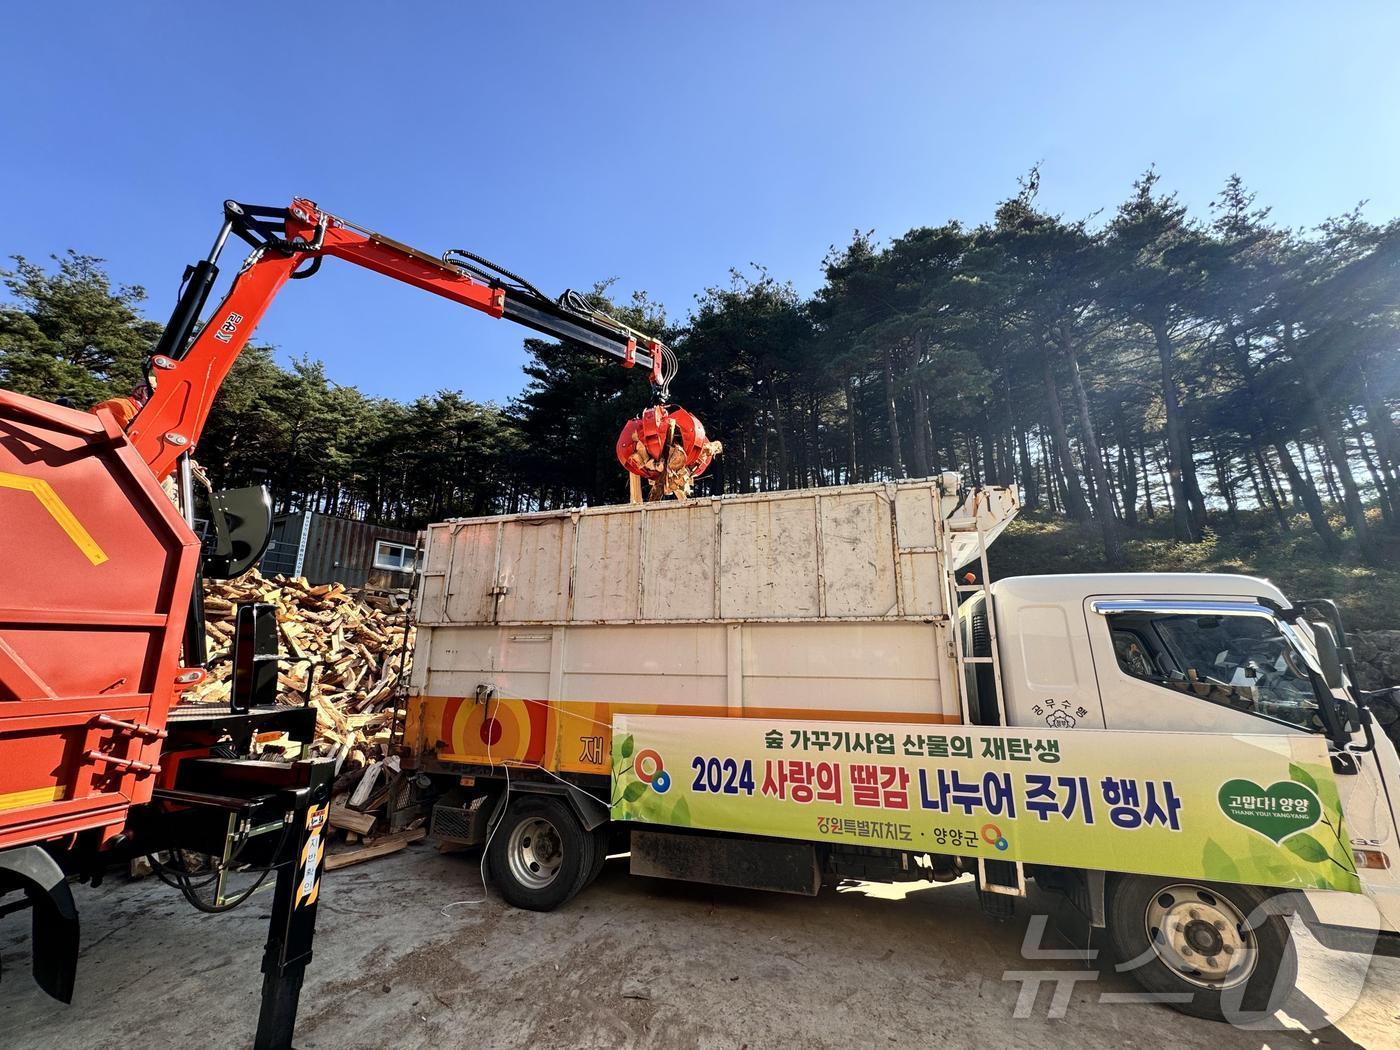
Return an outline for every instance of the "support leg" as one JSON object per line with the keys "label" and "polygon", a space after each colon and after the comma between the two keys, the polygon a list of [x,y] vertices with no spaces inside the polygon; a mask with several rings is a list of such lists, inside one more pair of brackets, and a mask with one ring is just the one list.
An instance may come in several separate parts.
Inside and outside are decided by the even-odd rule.
{"label": "support leg", "polygon": [[317,907],[325,857],[325,834],[328,824],[329,796],[333,765],[328,759],[311,762],[310,785],[287,792],[290,811],[299,834],[289,836],[292,849],[278,872],[262,970],[264,977],[261,1005],[254,1050],[290,1050],[305,970],[311,958]]}

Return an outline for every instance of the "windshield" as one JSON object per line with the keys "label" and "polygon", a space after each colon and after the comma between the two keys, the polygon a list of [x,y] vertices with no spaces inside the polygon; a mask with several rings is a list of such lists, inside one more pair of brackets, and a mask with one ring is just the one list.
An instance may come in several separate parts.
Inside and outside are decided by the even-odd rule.
{"label": "windshield", "polygon": [[1126,674],[1215,702],[1312,730],[1322,729],[1316,697],[1302,656],[1273,620],[1263,616],[1172,614],[1136,612],[1108,616],[1118,663]]}

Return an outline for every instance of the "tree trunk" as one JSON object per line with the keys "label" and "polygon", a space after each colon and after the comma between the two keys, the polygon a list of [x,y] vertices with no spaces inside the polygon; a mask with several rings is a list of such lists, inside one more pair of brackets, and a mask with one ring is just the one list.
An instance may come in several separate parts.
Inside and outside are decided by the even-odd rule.
{"label": "tree trunk", "polygon": [[[1326,472],[1327,462],[1323,461],[1324,475],[1336,501],[1341,502],[1364,559],[1373,563],[1379,555],[1370,532],[1359,488],[1351,471],[1344,444],[1337,430],[1332,424],[1316,384],[1308,382],[1308,377],[1304,376],[1303,388],[1307,393],[1313,422],[1327,456],[1331,461],[1333,472],[1342,490],[1338,501],[1332,476]],[[1293,361],[1298,361],[1294,337],[1294,324],[1286,321],[1282,329],[1282,341]]]}
{"label": "tree trunk", "polygon": [[1206,501],[1199,483],[1199,477],[1195,462],[1194,445],[1193,439],[1188,429],[1184,425],[1182,430],[1183,450],[1183,481],[1188,499],[1188,508],[1190,513],[1193,529],[1198,536],[1203,534],[1206,524]]}
{"label": "tree trunk", "polygon": [[1069,515],[1068,498],[1067,475],[1061,463],[1059,450],[1052,442],[1050,461],[1052,468],[1053,485],[1056,492],[1059,504],[1065,514]]}
{"label": "tree trunk", "polygon": [[901,478],[906,476],[902,457],[895,389],[892,353],[887,348],[883,354],[883,370],[890,448],[891,466],[894,477]]}
{"label": "tree trunk", "polygon": [[1351,470],[1345,447],[1337,430],[1328,419],[1318,399],[1313,397],[1314,416],[1324,448],[1332,462],[1333,471],[1341,487],[1346,517],[1352,529],[1363,557],[1368,563],[1375,563],[1379,555],[1368,524],[1359,486]]}
{"label": "tree trunk", "polygon": [[1296,503],[1300,501],[1309,517],[1310,523],[1330,555],[1335,556],[1341,552],[1341,543],[1331,526],[1325,510],[1310,476],[1305,477],[1300,471],[1284,441],[1278,441],[1275,447]]}
{"label": "tree trunk", "polygon": [[1175,494],[1172,487],[1169,467],[1163,464],[1163,453],[1158,449],[1154,448],[1154,458],[1157,464],[1158,472],[1163,477],[1163,489],[1167,512],[1170,516],[1175,514]]}
{"label": "tree trunk", "polygon": [[1228,516],[1231,524],[1237,528],[1239,524],[1235,481],[1231,475],[1229,458],[1223,451],[1218,441],[1212,441],[1212,458],[1216,476],[1217,488],[1226,502]]}
{"label": "tree trunk", "polygon": [[1122,565],[1122,553],[1108,480],[1094,420],[1079,366],[1077,351],[1069,327],[1062,323],[1059,328],[1060,341],[1070,376],[1085,452],[1094,489],[1107,564],[1116,567]]}
{"label": "tree trunk", "polygon": [[766,491],[770,489],[770,459],[769,452],[772,424],[770,417],[768,402],[764,402],[760,428],[761,439],[758,487],[759,491]]}
{"label": "tree trunk", "polygon": [[1043,473],[1046,499],[1048,508],[1052,514],[1059,515],[1061,507],[1055,476],[1052,468],[1050,450],[1050,442],[1046,442],[1042,427],[1042,432],[1039,436],[1038,445]]}
{"label": "tree trunk", "polygon": [[[1261,444],[1266,439],[1269,429],[1261,406],[1261,398],[1255,379],[1248,334],[1231,324],[1228,341],[1238,371],[1243,381],[1252,418],[1252,432],[1250,450],[1259,470],[1259,478],[1255,483],[1256,491],[1261,483],[1269,499],[1282,532],[1288,534],[1291,529],[1279,495],[1275,477]],[[1250,458],[1247,454],[1244,459],[1252,481],[1255,475],[1250,468]]]}
{"label": "tree trunk", "polygon": [[1368,449],[1364,428],[1356,418],[1355,410],[1349,410],[1345,417],[1357,445],[1358,452],[1371,478],[1377,493],[1377,501],[1382,513],[1382,517],[1388,525],[1394,526],[1391,485],[1385,473],[1384,462],[1378,445]]}
{"label": "tree trunk", "polygon": [[1344,502],[1343,495],[1336,482],[1336,476],[1332,468],[1331,461],[1324,444],[1319,444],[1316,449],[1316,456],[1330,500],[1334,505],[1343,506]]}
{"label": "tree trunk", "polygon": [[1072,456],[1058,392],[1058,386],[1048,345],[1042,341],[1040,348],[1050,422],[1060,473],[1063,480],[1066,511],[1071,517],[1086,522],[1090,516],[1089,510]]}
{"label": "tree trunk", "polygon": [[[928,443],[929,425],[926,400],[922,384],[917,379],[910,385],[914,409],[914,423],[913,448],[914,468],[916,476],[922,478],[929,477],[931,473]],[[916,351],[921,345],[921,341],[916,341]]]}
{"label": "tree trunk", "polygon": [[791,485],[790,473],[790,463],[787,445],[786,430],[778,402],[777,392],[770,382],[771,416],[776,439],[778,460],[777,467],[778,488],[785,488]]}
{"label": "tree trunk", "polygon": [[1122,501],[1124,521],[1129,528],[1136,528],[1138,524],[1137,502],[1139,485],[1137,467],[1133,448],[1121,404],[1114,418],[1116,437],[1119,449],[1118,458],[1119,483],[1123,493]]}
{"label": "tree trunk", "polygon": [[[1262,449],[1257,444],[1252,447],[1253,458],[1258,467],[1258,478],[1255,482],[1256,494],[1261,484],[1274,513],[1282,532],[1287,535],[1291,530],[1288,518],[1273,482],[1268,464],[1265,459]],[[1265,499],[1257,493],[1256,497],[1262,508]],[[1251,479],[1255,479],[1255,473],[1251,468],[1250,473]],[[1246,458],[1246,467],[1250,463]]]}
{"label": "tree trunk", "polygon": [[995,437],[993,415],[990,405],[983,403],[981,415],[982,443],[984,454],[985,465],[984,476],[987,485],[999,485],[1003,483],[999,445]]}
{"label": "tree trunk", "polygon": [[1029,512],[1039,509],[1039,486],[1036,466],[1031,458],[1026,430],[1022,427],[1015,427],[1015,439],[1020,461],[1020,471],[1025,494],[1024,508]]}
{"label": "tree trunk", "polygon": [[1372,436],[1380,473],[1386,484],[1385,498],[1389,501],[1392,512],[1391,522],[1392,528],[1400,528],[1400,435],[1391,419],[1389,410],[1371,382],[1368,368],[1359,364],[1357,370],[1366,426]]}
{"label": "tree trunk", "polygon": [[1172,365],[1173,349],[1165,323],[1157,322],[1151,325],[1159,360],[1161,388],[1165,411],[1167,436],[1168,466],[1173,508],[1173,530],[1176,539],[1191,542],[1199,541],[1188,504],[1188,492],[1184,476],[1186,468],[1187,447],[1182,425],[1181,412]]}
{"label": "tree trunk", "polygon": [[846,454],[847,484],[859,481],[858,465],[856,404],[857,406],[856,379],[854,375],[848,375],[844,387],[847,423],[847,443]]}
{"label": "tree trunk", "polygon": [[1152,499],[1152,477],[1147,453],[1145,436],[1139,435],[1138,452],[1141,469],[1142,482],[1144,498],[1144,511],[1146,519],[1151,520],[1155,517],[1155,512]]}

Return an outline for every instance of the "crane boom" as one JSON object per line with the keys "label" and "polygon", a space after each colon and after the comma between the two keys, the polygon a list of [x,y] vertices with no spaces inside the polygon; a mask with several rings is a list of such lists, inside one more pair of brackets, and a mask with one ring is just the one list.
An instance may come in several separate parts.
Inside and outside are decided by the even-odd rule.
{"label": "crane boom", "polygon": [[[169,477],[182,454],[192,451],[204,429],[217,391],[267,309],[288,280],[312,276],[327,256],[344,260],[498,318],[505,318],[544,334],[620,358],[624,367],[645,366],[657,401],[666,401],[675,358],[659,340],[634,330],[606,314],[589,308],[576,294],[553,301],[522,280],[468,252],[452,251],[440,258],[398,242],[326,212],[310,201],[299,197],[284,209],[225,202],[225,222],[208,257],[189,268],[177,306],[151,358],[146,396],[109,403],[126,426],[129,440],[158,479]],[[217,261],[230,232],[253,246],[220,305],[196,336],[193,332],[218,272]]]}

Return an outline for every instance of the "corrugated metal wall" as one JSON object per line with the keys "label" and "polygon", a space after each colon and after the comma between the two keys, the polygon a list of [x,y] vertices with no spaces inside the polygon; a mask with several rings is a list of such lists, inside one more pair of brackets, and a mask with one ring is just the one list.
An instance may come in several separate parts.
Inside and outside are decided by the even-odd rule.
{"label": "corrugated metal wall", "polygon": [[[382,540],[413,547],[418,535],[413,531],[386,527],[313,512],[307,535],[301,574],[313,585],[337,581],[351,587],[401,588],[412,585],[412,573],[376,569],[373,564],[376,542]],[[262,563],[262,571],[266,574],[294,572],[303,528],[303,514],[299,512],[280,516],[274,519],[272,541]]]}
{"label": "corrugated metal wall", "polygon": [[281,574],[290,576],[294,574],[303,519],[303,513],[293,513],[274,517],[271,540],[260,564],[260,570],[267,576]]}

